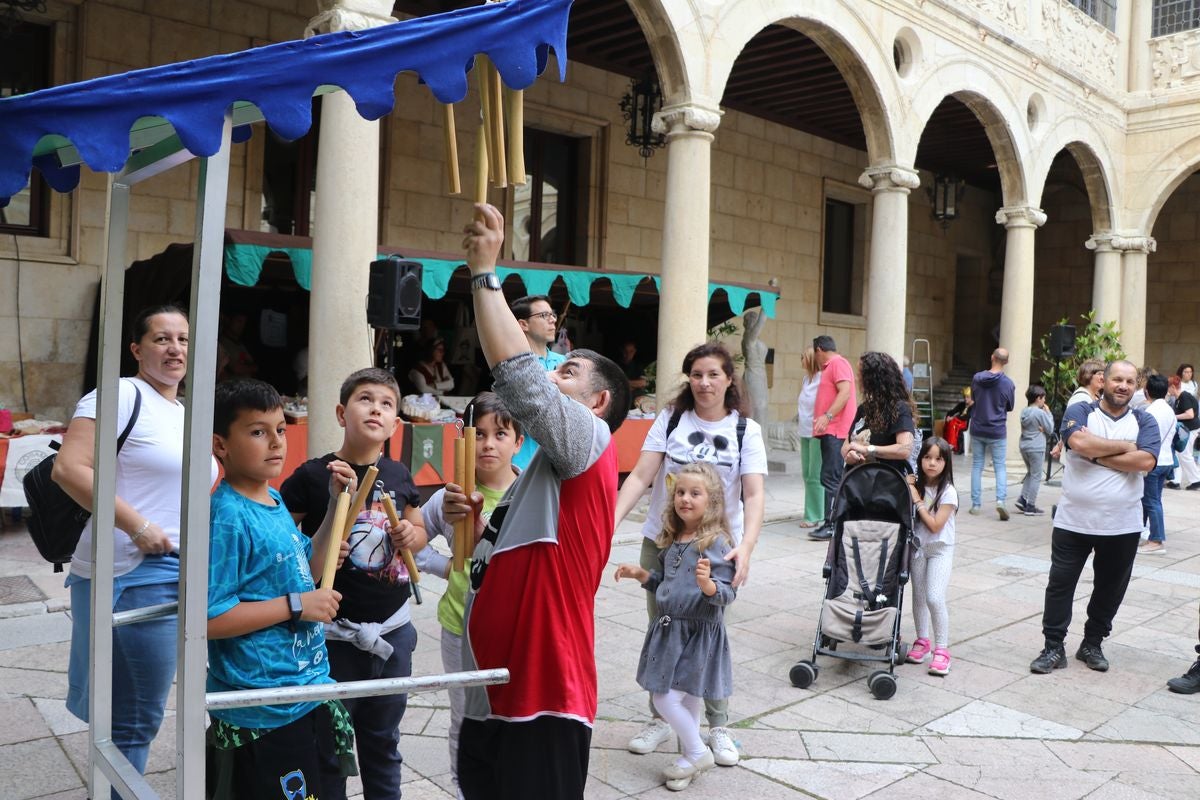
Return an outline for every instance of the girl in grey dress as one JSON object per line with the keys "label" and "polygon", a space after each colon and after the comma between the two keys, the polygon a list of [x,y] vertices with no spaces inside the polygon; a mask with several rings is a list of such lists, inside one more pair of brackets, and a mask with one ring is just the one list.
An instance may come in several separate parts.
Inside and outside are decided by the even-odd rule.
{"label": "girl in grey dress", "polygon": [[700,738],[700,719],[704,699],[727,698],[732,692],[732,666],[722,609],[734,600],[734,564],[724,559],[733,546],[725,517],[723,483],[713,467],[704,462],[685,465],[675,476],[671,493],[672,501],[664,515],[663,529],[656,542],[660,549],[658,569],[652,572],[634,564],[619,565],[615,578],[633,578],[655,594],[659,617],[651,623],[643,645],[637,676],[638,684],[650,692],[656,709],[679,737],[683,755],[664,770],[667,788],[677,791],[687,787],[695,775],[715,765],[713,754]]}

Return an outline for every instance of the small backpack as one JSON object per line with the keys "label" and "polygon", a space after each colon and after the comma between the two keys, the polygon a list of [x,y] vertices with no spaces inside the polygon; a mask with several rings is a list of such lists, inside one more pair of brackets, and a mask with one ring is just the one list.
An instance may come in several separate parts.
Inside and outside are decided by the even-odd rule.
{"label": "small backpack", "polygon": [[1172,443],[1172,450],[1178,454],[1186,450],[1191,431],[1180,421],[1176,421]]}
{"label": "small backpack", "polygon": [[[28,530],[41,556],[53,564],[55,573],[62,572],[63,565],[70,562],[91,512],[74,501],[51,477],[61,443],[53,442],[49,445],[54,451],[29,470],[22,480],[27,503],[32,513],[28,521]],[[140,391],[134,383],[135,395],[134,406],[130,417],[117,442],[118,455],[138,419],[142,398]]]}

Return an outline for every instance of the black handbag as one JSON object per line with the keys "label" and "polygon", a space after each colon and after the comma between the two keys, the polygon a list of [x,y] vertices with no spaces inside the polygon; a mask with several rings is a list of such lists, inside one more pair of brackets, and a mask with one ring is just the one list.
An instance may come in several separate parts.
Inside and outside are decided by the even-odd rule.
{"label": "black handbag", "polygon": [[[31,515],[28,521],[28,530],[41,556],[53,564],[55,573],[62,572],[64,564],[70,563],[84,528],[92,513],[74,501],[51,477],[60,443],[52,442],[50,447],[55,451],[39,462],[23,477],[23,488]],[[142,399],[140,391],[135,383],[135,399],[132,413],[117,442],[118,455],[138,419]]]}

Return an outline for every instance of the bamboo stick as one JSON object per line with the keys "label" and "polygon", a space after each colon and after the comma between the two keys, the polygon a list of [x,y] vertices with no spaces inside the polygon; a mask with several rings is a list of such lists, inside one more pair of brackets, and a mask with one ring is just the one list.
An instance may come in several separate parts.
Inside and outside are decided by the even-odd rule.
{"label": "bamboo stick", "polygon": [[488,161],[486,144],[487,136],[485,125],[481,122],[478,132],[477,141],[477,151],[475,183],[475,195],[474,199],[477,204],[487,203],[489,161]]}
{"label": "bamboo stick", "polygon": [[489,126],[490,133],[493,137],[492,152],[494,154],[495,168],[492,172],[494,185],[499,188],[504,188],[508,186],[505,147],[503,85],[498,70],[494,64],[489,63],[487,69],[489,85],[491,89],[491,98],[490,109],[492,116]]}
{"label": "bamboo stick", "polygon": [[509,130],[508,145],[508,168],[509,184],[524,185],[526,181],[526,173],[523,150],[523,91],[507,89],[506,93]]}
{"label": "bamboo stick", "polygon": [[488,181],[496,182],[495,168],[496,160],[493,150],[495,139],[491,127],[493,122],[492,101],[493,96],[490,79],[490,61],[486,56],[480,55],[476,57],[476,69],[482,122],[484,136]]}
{"label": "bamboo stick", "polygon": [[[463,438],[465,442],[465,463],[463,489],[469,500],[474,493],[476,488],[475,470],[476,464],[476,428],[472,426],[466,426],[463,430]],[[473,557],[475,542],[475,523],[473,512],[467,519],[466,534],[463,545],[464,562]]]}
{"label": "bamboo stick", "polygon": [[358,516],[363,510],[366,500],[375,484],[379,471],[376,466],[372,465],[367,470],[354,496],[342,528],[337,530],[342,541],[347,540],[356,521]]}
{"label": "bamboo stick", "polygon": [[340,533],[344,526],[351,499],[347,485],[346,489],[338,495],[333,519],[330,531],[325,563],[320,584],[321,588],[332,588],[337,567],[342,539]]}
{"label": "bamboo stick", "polygon": [[[452,551],[452,571],[457,572],[463,570],[465,566],[465,546],[468,536],[467,529],[471,522],[470,515],[454,524],[454,541]],[[465,447],[465,439],[460,436],[454,440],[454,461],[455,483],[459,486],[465,488],[465,482],[464,471],[466,466]]]}
{"label": "bamboo stick", "polygon": [[[422,603],[420,592],[416,587],[420,579],[420,574],[412,554],[408,548],[400,548],[400,553],[410,577],[410,581],[413,587],[413,598],[418,605]],[[384,489],[381,481],[378,485],[385,512],[392,527],[399,527],[400,521],[395,505],[390,495]]]}
{"label": "bamboo stick", "polygon": [[455,118],[453,104],[443,104],[444,116],[444,130],[446,154],[448,191],[452,196],[462,193],[457,144]]}

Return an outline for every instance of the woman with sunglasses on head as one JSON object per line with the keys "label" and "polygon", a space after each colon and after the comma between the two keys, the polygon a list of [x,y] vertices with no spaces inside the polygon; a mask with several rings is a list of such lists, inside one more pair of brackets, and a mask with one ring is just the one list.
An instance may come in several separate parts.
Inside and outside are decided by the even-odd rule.
{"label": "woman with sunglasses on head", "polygon": [[[758,539],[764,512],[764,479],[767,472],[766,452],[760,425],[744,416],[744,397],[735,375],[732,355],[721,343],[711,342],[694,347],[684,358],[682,372],[686,380],[677,397],[660,412],[647,435],[638,462],[621,487],[617,500],[616,523],[621,522],[649,487],[650,497],[640,558],[641,566],[652,571],[658,563],[659,550],[655,542],[673,487],[675,473],[688,463],[708,462],[721,478],[730,534],[735,546],[725,558],[736,563],[732,585],[736,590],[748,576],[750,557]],[[718,765],[732,766],[738,763],[738,752],[728,727],[728,699],[704,701],[710,732],[710,745]],[[671,727],[662,720],[651,702],[652,720],[627,744],[631,753],[648,754],[671,736]],[[658,616],[654,594],[647,593],[647,610],[651,620]]]}

